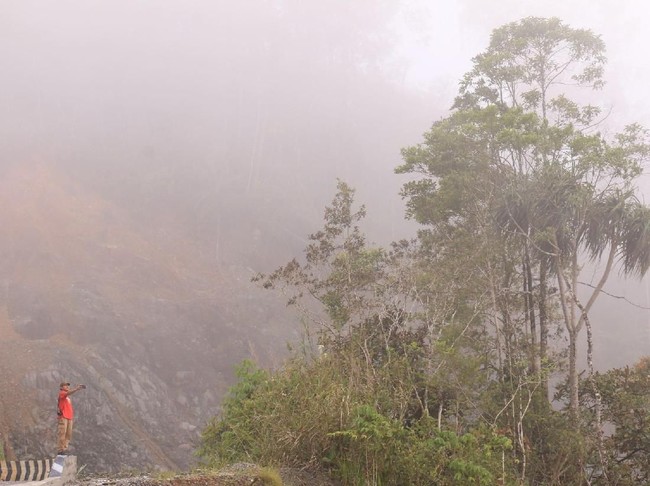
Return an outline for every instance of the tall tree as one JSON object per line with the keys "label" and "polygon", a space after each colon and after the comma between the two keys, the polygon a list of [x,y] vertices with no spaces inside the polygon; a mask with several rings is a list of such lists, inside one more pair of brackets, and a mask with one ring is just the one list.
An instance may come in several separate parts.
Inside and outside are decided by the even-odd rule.
{"label": "tall tree", "polygon": [[[553,302],[560,306],[561,319],[569,338],[569,409],[575,417],[578,413],[578,384],[577,341],[581,330],[618,257],[624,273],[644,274],[648,267],[650,213],[635,199],[634,182],[641,172],[640,164],[649,153],[644,130],[634,124],[610,141],[596,131],[600,111],[596,106],[578,104],[585,88],[598,89],[603,83],[604,43],[590,31],[570,28],[557,19],[526,18],[494,30],[488,49],[474,58],[474,68],[464,77],[451,115],[433,125],[422,145],[404,150],[404,162],[396,172],[422,174],[422,178],[405,184],[403,191],[411,216],[439,232],[471,223],[479,208],[489,218],[480,233],[494,239],[494,227],[503,237],[496,253],[503,255],[499,293],[505,301],[494,306],[507,328],[518,314],[527,325],[530,367],[536,374],[547,357],[550,316]],[[577,288],[585,258],[605,261],[604,271],[583,304]],[[549,290],[550,277],[556,280],[559,291],[553,295]],[[519,303],[516,307],[504,306],[512,297]]]}

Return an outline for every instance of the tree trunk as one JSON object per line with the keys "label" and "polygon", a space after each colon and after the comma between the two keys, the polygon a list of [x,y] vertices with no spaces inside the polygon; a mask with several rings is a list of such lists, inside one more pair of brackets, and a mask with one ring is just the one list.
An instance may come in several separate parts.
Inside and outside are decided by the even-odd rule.
{"label": "tree trunk", "polygon": [[[538,303],[539,307],[539,316],[540,338],[539,349],[540,369],[547,360],[548,344],[548,325],[547,302],[547,280],[548,264],[544,259],[540,264],[540,278]],[[542,388],[548,404],[551,401],[548,380],[548,374],[544,371],[541,376],[542,384]]]}
{"label": "tree trunk", "polygon": [[565,326],[569,335],[569,401],[569,411],[575,427],[578,426],[579,411],[578,407],[579,401],[578,379],[577,368],[577,339],[579,332],[575,317],[575,305],[573,299],[570,299],[569,294],[571,287],[570,283],[566,281],[562,271],[561,259],[556,255],[557,280],[559,288],[559,297],[563,315]]}
{"label": "tree trunk", "polygon": [[539,355],[538,351],[536,318],[535,311],[533,289],[534,289],[530,255],[527,242],[526,245],[523,268],[524,272],[525,307],[530,330],[530,366],[533,376],[538,377],[540,370]]}
{"label": "tree trunk", "polygon": [[579,417],[579,387],[577,367],[577,340],[578,332],[574,329],[569,329],[569,395],[570,397],[569,410],[571,417],[574,421],[574,425],[577,427],[577,421]]}

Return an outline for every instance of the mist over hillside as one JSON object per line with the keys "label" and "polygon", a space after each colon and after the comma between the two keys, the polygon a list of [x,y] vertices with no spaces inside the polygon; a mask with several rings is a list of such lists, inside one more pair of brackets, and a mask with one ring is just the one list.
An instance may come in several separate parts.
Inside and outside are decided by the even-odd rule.
{"label": "mist over hillside", "polygon": [[[404,206],[398,194],[405,178],[394,175],[402,147],[419,143],[423,132],[450,107],[459,78],[491,29],[504,20],[495,10],[483,26],[475,2],[465,1],[433,11],[423,1],[175,1],[10,1],[0,5],[0,61],[4,68],[0,83],[0,221],[5,235],[0,244],[0,340],[13,351],[0,356],[1,381],[5,387],[25,387],[22,410],[0,401],[5,418],[0,423],[1,441],[18,456],[45,455],[53,449],[52,401],[60,380],[89,382],[88,394],[75,397],[80,419],[75,438],[81,460],[96,470],[130,467],[188,467],[201,428],[219,409],[237,362],[249,357],[268,367],[278,365],[286,355],[286,342],[298,342],[302,324],[284,309],[282,299],[256,288],[249,280],[255,272],[272,270],[303,251],[307,236],[321,226],[323,209],[335,192],[338,177],[357,189],[357,200],[369,209],[363,228],[378,245],[416,234],[414,224],[404,220]],[[648,344],[647,279],[643,283],[615,284],[609,289],[614,296],[626,295],[632,306],[617,298],[603,299],[596,311],[598,347],[604,366],[621,366],[644,354]],[[421,41],[442,55],[417,65],[408,47]],[[621,332],[606,332],[615,323]]]}
{"label": "mist over hillside", "polygon": [[[337,176],[360,188],[360,197],[377,208],[376,213],[391,214],[391,224],[399,224],[403,211],[397,193],[400,183],[392,174],[402,145],[416,142],[439,108],[421,95],[407,93],[395,79],[399,66],[393,68],[388,21],[401,10],[387,2],[338,3],[337,8],[310,9],[291,1],[282,8],[270,3],[194,2],[181,8],[177,2],[146,4],[96,2],[75,15],[50,5],[33,11],[28,2],[10,7],[15,31],[13,46],[5,46],[4,56],[12,66],[12,75],[3,81],[7,162],[23,163],[37,159],[63,168],[144,219],[174,217],[202,238],[214,240],[223,250],[233,238],[250,239],[258,221],[274,221],[278,232],[303,236],[307,221],[319,220],[324,205],[334,192]],[[38,37],[22,35],[25,27],[42,33]],[[385,221],[375,222],[376,233],[384,233]],[[229,235],[235,225],[245,234]],[[25,53],[22,63],[14,58]]]}

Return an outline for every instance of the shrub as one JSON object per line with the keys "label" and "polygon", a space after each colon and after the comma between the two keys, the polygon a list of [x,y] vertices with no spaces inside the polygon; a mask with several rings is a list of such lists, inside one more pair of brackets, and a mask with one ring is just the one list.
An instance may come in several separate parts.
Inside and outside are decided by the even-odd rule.
{"label": "shrub", "polygon": [[439,430],[437,422],[426,415],[405,421],[395,399],[392,404],[383,391],[386,384],[359,386],[351,381],[349,370],[325,358],[315,361],[293,360],[279,372],[272,375],[263,373],[247,364],[239,368],[240,381],[230,392],[221,417],[214,419],[203,432],[202,443],[198,453],[206,463],[216,465],[241,461],[278,465],[321,468],[351,485],[390,485],[463,484],[474,485],[494,484],[498,478],[504,485],[511,469],[504,469],[504,464],[510,465],[504,452],[511,446],[508,439],[481,428],[461,435],[451,431]]}

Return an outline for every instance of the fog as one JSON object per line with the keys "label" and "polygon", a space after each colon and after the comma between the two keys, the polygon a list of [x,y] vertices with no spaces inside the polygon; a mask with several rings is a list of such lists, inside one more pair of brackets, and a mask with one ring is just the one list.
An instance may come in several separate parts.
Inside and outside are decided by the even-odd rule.
{"label": "fog", "polygon": [[[650,45],[649,12],[645,1],[565,1],[479,0],[438,1],[356,0],[305,1],[293,0],[61,0],[55,1],[5,0],[0,3],[0,134],[1,168],[34,163],[54,166],[131,211],[145,224],[161,224],[162,219],[176,216],[196,238],[212,243],[217,263],[229,260],[258,271],[276,267],[303,248],[306,235],[318,228],[323,208],[334,194],[337,176],[357,188],[358,200],[368,206],[368,231],[372,240],[383,243],[411,234],[414,227],[403,220],[404,206],[397,193],[404,180],[392,173],[400,161],[399,148],[420,142],[422,133],[450,107],[460,77],[470,68],[471,58],[487,46],[491,29],[526,16],[556,16],[572,27],[589,28],[602,37],[607,46],[606,88],[594,98],[608,114],[602,130],[613,131],[632,121],[650,127],[650,104],[645,91],[650,69],[646,46]],[[620,342],[597,341],[597,353],[605,366],[621,366],[644,354],[650,341],[649,278],[641,282],[612,283],[595,310],[596,333],[612,323],[622,327]],[[242,249],[238,238],[262,239],[265,243]],[[650,201],[650,178],[643,180],[645,199]]]}

